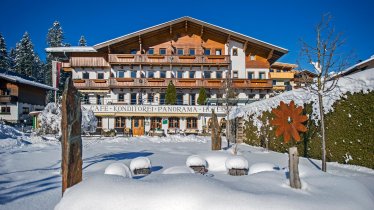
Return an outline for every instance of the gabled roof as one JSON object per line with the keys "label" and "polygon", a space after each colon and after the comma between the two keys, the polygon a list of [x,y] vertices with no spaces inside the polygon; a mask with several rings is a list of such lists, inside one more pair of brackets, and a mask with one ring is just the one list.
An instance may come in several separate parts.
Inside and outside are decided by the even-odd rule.
{"label": "gabled roof", "polygon": [[93,47],[83,46],[71,46],[69,47],[50,47],[45,49],[47,53],[48,52],[80,52],[97,52]]}
{"label": "gabled roof", "polygon": [[18,83],[32,86],[41,88],[47,90],[57,90],[57,89],[52,87],[35,81],[31,78],[14,72],[3,69],[0,69],[0,78],[14,83]]}
{"label": "gabled roof", "polygon": [[174,24],[179,23],[186,21],[189,21],[196,24],[223,32],[227,34],[232,36],[237,37],[246,41],[260,45],[279,52],[283,54],[285,54],[289,51],[287,49],[271,44],[237,32],[232,31],[228,29],[211,24],[191,17],[186,16],[170,21],[157,25],[144,29],[119,37],[94,45],[93,48],[97,50],[108,46],[125,40],[128,39],[142,35],[146,33],[167,27],[168,27]]}

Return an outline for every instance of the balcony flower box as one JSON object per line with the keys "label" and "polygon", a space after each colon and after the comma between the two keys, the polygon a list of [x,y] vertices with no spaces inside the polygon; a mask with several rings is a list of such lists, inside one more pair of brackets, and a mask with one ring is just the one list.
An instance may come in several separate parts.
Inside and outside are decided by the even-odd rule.
{"label": "balcony flower box", "polygon": [[117,55],[117,58],[134,58],[134,55]]}
{"label": "balcony flower box", "polygon": [[151,59],[162,59],[166,56],[162,55],[148,55],[148,58]]}
{"label": "balcony flower box", "polygon": [[208,55],[207,58],[210,59],[224,59],[225,57],[225,55]]}
{"label": "balcony flower box", "polygon": [[190,55],[180,55],[179,58],[182,59],[194,59],[197,57]]}
{"label": "balcony flower box", "polygon": [[150,78],[149,77],[148,82],[163,82],[166,80],[164,79],[154,78]]}
{"label": "balcony flower box", "polygon": [[73,82],[76,83],[85,83],[85,80],[83,79],[74,79]]}
{"label": "balcony flower box", "polygon": [[93,81],[96,83],[106,83],[106,80],[104,79],[94,79]]}
{"label": "balcony flower box", "polygon": [[135,80],[132,78],[116,78],[116,81],[119,82],[132,82]]}

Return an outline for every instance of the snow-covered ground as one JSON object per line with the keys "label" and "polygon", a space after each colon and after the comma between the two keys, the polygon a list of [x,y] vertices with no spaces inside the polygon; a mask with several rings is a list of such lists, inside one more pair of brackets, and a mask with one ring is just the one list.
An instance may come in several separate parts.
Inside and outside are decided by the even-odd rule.
{"label": "snow-covered ground", "polygon": [[[227,158],[232,156],[230,150],[215,152],[210,151],[210,140],[206,137],[184,136],[158,137],[127,137],[107,138],[91,137],[83,139],[83,182],[68,190],[61,202],[61,180],[60,171],[61,157],[60,144],[50,139],[24,137],[30,144],[9,143],[18,137],[4,137],[0,142],[7,138],[8,144],[0,147],[0,209],[54,209],[59,202],[57,209],[199,209],[370,209],[374,206],[374,170],[362,167],[328,163],[328,173],[324,173],[319,170],[320,161],[300,158],[300,174],[303,187],[299,190],[291,189],[288,184],[287,173],[288,158],[287,154],[265,151],[261,148],[240,144],[238,154],[248,160],[248,167],[255,166],[252,170],[257,172],[250,175],[237,177],[227,175],[225,164]],[[134,176],[130,178],[113,175],[104,175],[106,167],[112,163],[122,163],[130,167],[131,160],[138,157],[148,157],[152,163],[152,173],[147,176]],[[163,173],[166,169],[177,166],[186,166],[186,159],[192,155],[198,155],[207,161],[209,171],[207,175]],[[271,170],[270,166],[276,166]]]}

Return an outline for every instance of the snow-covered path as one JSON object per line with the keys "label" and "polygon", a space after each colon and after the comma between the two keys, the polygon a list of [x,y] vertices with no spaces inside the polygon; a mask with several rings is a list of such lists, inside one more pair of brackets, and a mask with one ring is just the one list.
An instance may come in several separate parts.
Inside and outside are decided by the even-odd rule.
{"label": "snow-covered path", "polygon": [[[53,143],[38,143],[22,146],[0,148],[0,209],[53,209],[61,197],[61,178],[59,174],[61,155],[60,144]],[[106,167],[112,162],[120,161],[129,166],[131,160],[137,157],[148,157],[152,162],[152,174],[160,174],[166,169],[173,166],[184,166],[188,156],[196,154],[205,154],[210,152],[210,141],[204,137],[176,137],[166,138],[150,137],[102,139],[98,138],[85,138],[83,147],[84,169],[84,180],[96,175],[103,174]],[[279,170],[278,175],[267,173],[241,177],[231,177],[222,172],[215,172],[213,178],[228,183],[235,189],[242,191],[248,189],[250,193],[261,195],[283,193],[287,187],[287,179],[283,172]],[[336,180],[337,186],[347,179],[359,181],[357,189],[361,190],[365,186],[372,200],[367,203],[374,202],[374,170],[360,167],[329,163],[328,170],[331,175],[327,175],[326,182]],[[264,152],[262,148],[257,148],[245,145],[239,145],[239,151],[248,161],[250,166],[256,163],[265,162],[275,164],[281,169],[287,167],[288,155],[272,152]],[[304,193],[309,194],[317,193],[316,183],[320,181],[321,172],[317,169],[321,162],[302,158],[300,162],[301,179],[307,187],[311,182],[313,186]],[[278,186],[274,186],[275,182],[280,182]],[[269,187],[268,183],[275,187]],[[310,202],[315,202],[312,198]]]}

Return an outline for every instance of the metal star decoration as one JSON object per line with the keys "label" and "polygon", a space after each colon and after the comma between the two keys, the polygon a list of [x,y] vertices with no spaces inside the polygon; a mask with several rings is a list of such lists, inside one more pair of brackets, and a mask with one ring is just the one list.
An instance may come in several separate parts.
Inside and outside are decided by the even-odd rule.
{"label": "metal star decoration", "polygon": [[275,116],[275,119],[271,121],[271,124],[278,127],[277,128],[275,134],[278,137],[282,135],[283,135],[284,139],[285,144],[286,143],[290,141],[291,137],[296,141],[300,141],[300,137],[299,132],[305,132],[308,130],[307,129],[302,123],[308,120],[308,118],[306,115],[302,115],[302,109],[304,109],[300,106],[296,107],[294,101],[291,101],[289,105],[285,104],[282,100],[280,103],[280,107],[276,109],[273,109],[272,112]]}

